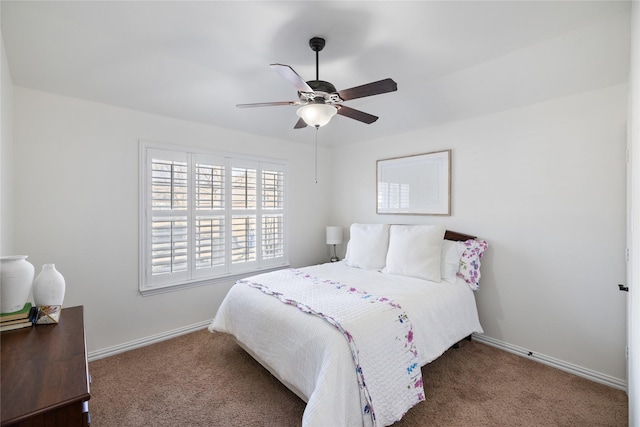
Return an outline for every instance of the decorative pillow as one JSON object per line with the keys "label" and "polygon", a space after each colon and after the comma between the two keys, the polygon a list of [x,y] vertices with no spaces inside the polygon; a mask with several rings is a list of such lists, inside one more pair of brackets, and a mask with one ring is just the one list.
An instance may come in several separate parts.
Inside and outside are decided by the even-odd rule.
{"label": "decorative pillow", "polygon": [[481,259],[484,252],[488,247],[488,242],[481,240],[468,240],[464,242],[458,242],[459,248],[462,251],[459,268],[457,276],[463,279],[470,286],[472,290],[477,290],[479,286]]}
{"label": "decorative pillow", "polygon": [[390,228],[389,247],[386,259],[386,266],[383,271],[390,274],[409,276],[437,282],[441,281],[441,252],[445,229],[442,225],[392,225]]}
{"label": "decorative pillow", "polygon": [[445,240],[442,242],[441,263],[441,279],[452,283],[456,281],[457,275],[460,265],[460,260],[462,251],[459,252],[458,247],[459,242]]}
{"label": "decorative pillow", "polygon": [[348,250],[345,258],[345,262],[348,266],[361,268],[365,269],[380,270],[385,267],[385,262],[389,241],[389,224],[361,224],[353,223],[350,228],[350,239],[348,243]]}

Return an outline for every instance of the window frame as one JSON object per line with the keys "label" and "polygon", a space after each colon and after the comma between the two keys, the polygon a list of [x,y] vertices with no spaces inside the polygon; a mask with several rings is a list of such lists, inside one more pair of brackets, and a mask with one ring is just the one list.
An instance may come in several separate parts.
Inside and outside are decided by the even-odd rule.
{"label": "window frame", "polygon": [[[139,292],[145,296],[199,286],[233,282],[242,278],[261,273],[289,267],[289,242],[288,195],[289,191],[288,176],[288,161],[279,159],[246,155],[194,147],[139,140]],[[187,218],[187,243],[188,249],[187,272],[159,277],[151,274],[152,233],[151,168],[153,153],[163,152],[162,159],[178,161],[187,160],[187,207],[185,211]],[[224,266],[212,267],[207,271],[196,268],[196,232],[195,227],[197,218],[207,211],[196,206],[196,197],[195,169],[199,158],[201,164],[208,159],[224,164],[225,170],[224,194],[225,202],[223,213],[225,220],[225,259]],[[233,215],[255,215],[255,261],[236,263],[231,261],[231,222]],[[235,167],[256,168],[256,206],[252,209],[234,209],[231,203],[231,170]],[[263,258],[262,229],[263,218],[280,215],[282,219],[282,256]],[[263,172],[282,172],[282,208],[269,208],[262,203],[263,194],[266,190],[262,185]],[[175,215],[172,210],[167,210],[168,216]]]}

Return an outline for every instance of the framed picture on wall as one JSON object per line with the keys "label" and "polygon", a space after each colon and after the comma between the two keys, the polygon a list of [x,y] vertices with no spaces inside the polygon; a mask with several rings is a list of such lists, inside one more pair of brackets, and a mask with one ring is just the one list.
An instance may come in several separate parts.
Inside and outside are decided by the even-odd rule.
{"label": "framed picture on wall", "polygon": [[378,160],[376,177],[377,209],[378,214],[438,215],[450,215],[451,187],[451,150],[442,151],[388,159]]}

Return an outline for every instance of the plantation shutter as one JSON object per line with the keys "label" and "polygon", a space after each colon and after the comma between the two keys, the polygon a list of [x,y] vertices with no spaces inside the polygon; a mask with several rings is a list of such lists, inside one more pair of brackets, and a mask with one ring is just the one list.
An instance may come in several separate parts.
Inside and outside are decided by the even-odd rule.
{"label": "plantation shutter", "polygon": [[261,190],[262,194],[262,258],[266,263],[270,260],[282,259],[284,256],[285,243],[284,210],[285,203],[284,194],[284,170],[278,165],[274,165],[264,164],[262,170]]}
{"label": "plantation shutter", "polygon": [[149,201],[151,214],[150,227],[150,242],[148,279],[154,284],[188,278],[188,259],[189,255],[188,238],[189,229],[188,224],[189,193],[188,156],[183,153],[177,153],[160,150],[153,150],[149,159],[150,200]]}
{"label": "plantation shutter", "polygon": [[286,266],[288,262],[286,207],[286,165],[253,159],[229,157],[200,150],[193,150],[141,143],[141,163],[142,167],[140,223],[141,231],[141,276],[140,291],[154,293],[163,288],[188,286],[209,280]]}
{"label": "plantation shutter", "polygon": [[231,171],[231,255],[232,269],[239,269],[249,268],[256,263],[258,254],[256,246],[257,224],[258,193],[257,189],[258,181],[257,164],[252,162],[234,162]]}
{"label": "plantation shutter", "polygon": [[226,254],[226,174],[225,159],[211,156],[197,155],[195,159],[194,177],[195,187],[195,201],[194,272],[195,278],[223,272],[227,263]]}

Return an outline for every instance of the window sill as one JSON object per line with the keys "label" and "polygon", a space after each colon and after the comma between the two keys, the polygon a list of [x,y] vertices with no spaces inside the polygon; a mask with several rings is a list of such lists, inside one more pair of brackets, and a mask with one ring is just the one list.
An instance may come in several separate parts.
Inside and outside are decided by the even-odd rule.
{"label": "window sill", "polygon": [[247,272],[212,278],[202,279],[181,283],[154,287],[150,287],[140,290],[141,296],[148,296],[177,291],[190,288],[227,283],[234,283],[241,279],[252,276],[288,268],[291,266],[289,264],[280,266]]}

